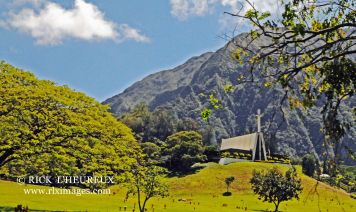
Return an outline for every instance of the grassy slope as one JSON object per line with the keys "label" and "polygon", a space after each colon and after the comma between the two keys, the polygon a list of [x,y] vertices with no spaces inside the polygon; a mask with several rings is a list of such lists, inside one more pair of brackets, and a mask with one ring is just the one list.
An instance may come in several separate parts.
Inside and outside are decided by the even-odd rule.
{"label": "grassy slope", "polygon": [[[151,200],[148,204],[148,211],[152,211],[152,203],[155,212],[164,211],[241,211],[235,207],[243,208],[247,207],[247,211],[256,210],[273,210],[273,204],[263,203],[251,192],[249,181],[253,168],[259,169],[272,168],[272,164],[243,162],[222,166],[213,164],[196,174],[191,175],[179,178],[178,177],[167,179],[170,186],[171,197]],[[111,188],[111,191],[117,193],[114,195],[85,195],[81,196],[69,195],[25,195],[22,188],[41,188],[41,186],[21,185],[12,182],[0,181],[0,211],[4,210],[8,207],[13,207],[19,204],[28,205],[31,209],[48,210],[66,210],[95,211],[118,211],[118,207],[128,206],[127,211],[132,211],[135,199],[131,199],[127,202],[123,202],[124,196],[124,190],[117,186]],[[280,209],[284,211],[319,211],[319,206],[322,211],[356,211],[356,200],[351,199],[346,193],[341,190],[332,188],[322,183],[318,184],[315,191],[316,181],[301,174],[302,178],[304,190],[299,201],[295,200],[282,203]],[[236,180],[232,185],[231,190],[234,196],[228,197],[224,197],[221,195],[225,190],[224,178],[228,176],[235,176]],[[187,202],[177,201],[181,198],[187,199]],[[286,166],[280,166],[281,170],[287,170]]]}

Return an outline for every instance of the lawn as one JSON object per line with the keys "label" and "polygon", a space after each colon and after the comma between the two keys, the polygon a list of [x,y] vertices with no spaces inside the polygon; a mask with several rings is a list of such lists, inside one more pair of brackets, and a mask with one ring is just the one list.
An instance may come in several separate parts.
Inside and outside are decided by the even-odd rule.
{"label": "lawn", "polygon": [[[211,164],[207,167],[194,174],[182,177],[166,178],[170,188],[170,196],[166,198],[157,198],[148,202],[147,209],[154,212],[165,211],[205,211],[203,212],[229,211],[261,211],[274,209],[273,204],[262,202],[252,193],[249,182],[253,169],[264,169],[273,167],[273,164],[244,162],[223,166],[215,164]],[[32,210],[73,211],[119,211],[123,211],[126,205],[126,211],[132,211],[135,204],[135,199],[131,198],[125,203],[125,190],[118,186],[111,187],[111,194],[107,195],[54,195],[24,194],[23,188],[48,188],[43,186],[25,185],[20,185],[14,182],[0,181],[0,211],[13,211],[13,207],[19,204],[26,205]],[[281,203],[280,210],[285,211],[356,211],[356,200],[349,197],[349,195],[342,190],[334,188],[301,174],[300,167],[298,167],[299,176],[301,176],[304,189],[300,199]],[[224,179],[229,176],[234,176],[236,180],[232,183],[231,190],[234,194],[229,197],[221,196],[226,188]],[[286,166],[279,165],[280,169],[287,170]]]}

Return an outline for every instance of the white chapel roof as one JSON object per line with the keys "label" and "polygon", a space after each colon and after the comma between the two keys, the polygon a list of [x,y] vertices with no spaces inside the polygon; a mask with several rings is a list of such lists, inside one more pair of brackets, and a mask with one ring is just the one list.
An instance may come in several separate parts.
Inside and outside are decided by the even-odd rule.
{"label": "white chapel roof", "polygon": [[237,149],[244,150],[248,151],[254,149],[256,141],[257,141],[257,133],[251,133],[253,134],[249,134],[231,138],[226,139],[222,139],[221,147],[220,150]]}

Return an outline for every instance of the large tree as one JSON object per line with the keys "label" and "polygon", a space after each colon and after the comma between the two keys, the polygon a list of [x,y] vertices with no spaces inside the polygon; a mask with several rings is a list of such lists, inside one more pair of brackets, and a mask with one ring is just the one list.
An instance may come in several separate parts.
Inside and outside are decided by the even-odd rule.
{"label": "large tree", "polygon": [[355,46],[356,36],[356,13],[355,0],[334,0],[322,1],[316,0],[312,1],[306,0],[280,1],[280,13],[275,13],[271,15],[271,11],[259,11],[250,0],[245,0],[249,8],[240,8],[246,13],[227,13],[233,16],[242,19],[251,26],[251,30],[247,33],[244,42],[232,39],[235,48],[231,55],[234,60],[249,65],[249,69],[239,77],[239,83],[252,82],[257,81],[267,87],[280,86],[286,91],[281,101],[287,100],[292,108],[309,108],[317,105],[322,105],[323,129],[325,135],[324,146],[333,146],[333,152],[326,151],[328,158],[332,160],[331,168],[335,170],[335,166],[339,164],[340,150],[344,147],[340,141],[355,119],[346,122],[340,114],[340,109],[343,103],[353,97],[355,90],[356,73],[355,56],[356,50]]}
{"label": "large tree", "polygon": [[172,135],[167,138],[166,143],[165,155],[169,157],[169,162],[168,166],[173,170],[184,172],[189,171],[191,166],[195,163],[204,161],[207,159],[204,153],[204,149],[202,141],[202,137],[199,133],[192,131],[182,131],[176,133]]}
{"label": "large tree", "polygon": [[250,181],[254,193],[257,194],[262,201],[266,201],[275,204],[275,211],[278,211],[278,208],[281,202],[290,200],[294,198],[299,199],[299,194],[302,190],[301,184],[301,180],[297,176],[296,171],[294,167],[288,170],[284,175],[276,166],[266,172],[262,171],[258,171],[254,170],[253,172],[253,176]]}
{"label": "large tree", "polygon": [[146,207],[147,202],[152,198],[157,197],[164,197],[168,196],[168,186],[163,182],[163,178],[167,172],[164,168],[156,166],[150,166],[148,164],[135,166],[132,170],[131,176],[128,181],[127,186],[128,189],[127,194],[127,198],[131,195],[137,195],[137,199],[140,212],[143,212],[147,210]]}
{"label": "large tree", "polygon": [[32,73],[23,71],[1,61],[0,66],[0,169],[2,174],[8,177],[15,177],[21,175],[50,175],[54,176],[71,175],[110,175],[119,176],[128,171],[130,166],[135,163],[139,147],[130,129],[116,119],[107,111],[108,107],[102,105],[93,99],[80,92],[76,92],[66,86],[58,86],[53,82],[46,80],[39,80]]}

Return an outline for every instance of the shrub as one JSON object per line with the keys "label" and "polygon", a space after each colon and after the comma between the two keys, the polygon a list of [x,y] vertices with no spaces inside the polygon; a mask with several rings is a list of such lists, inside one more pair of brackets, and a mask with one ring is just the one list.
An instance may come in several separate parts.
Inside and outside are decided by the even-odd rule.
{"label": "shrub", "polygon": [[306,154],[302,159],[302,167],[303,173],[311,177],[314,175],[316,168],[316,164],[317,162],[315,156],[310,154]]}

